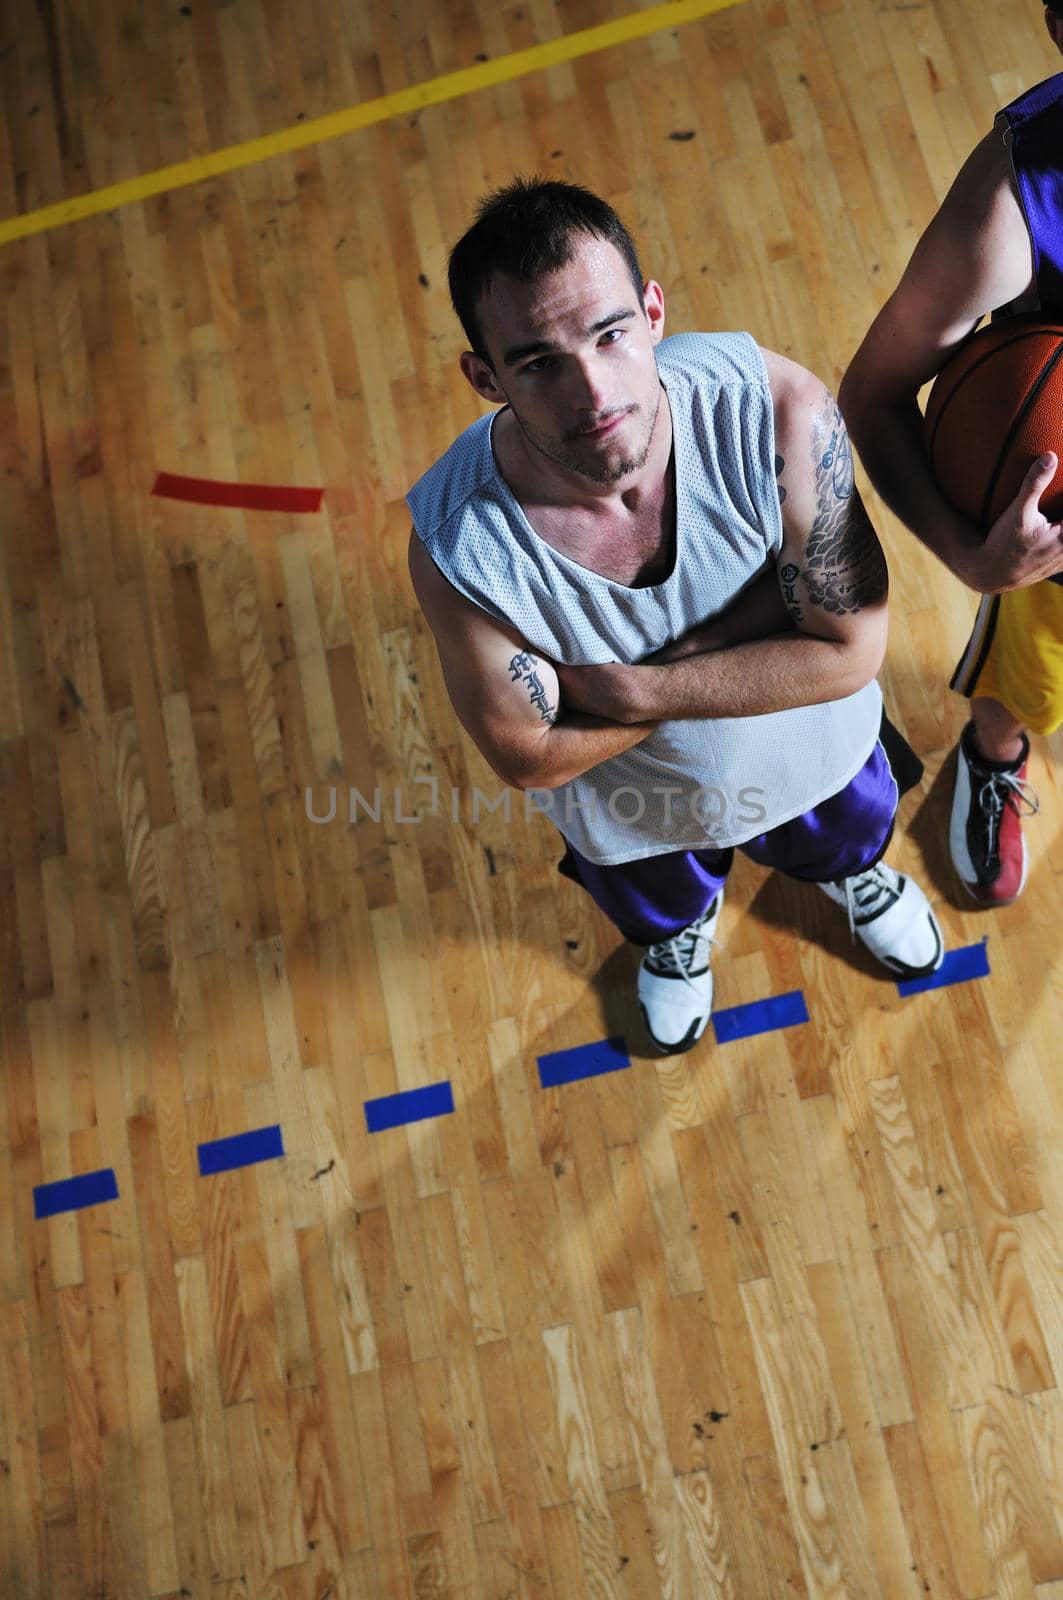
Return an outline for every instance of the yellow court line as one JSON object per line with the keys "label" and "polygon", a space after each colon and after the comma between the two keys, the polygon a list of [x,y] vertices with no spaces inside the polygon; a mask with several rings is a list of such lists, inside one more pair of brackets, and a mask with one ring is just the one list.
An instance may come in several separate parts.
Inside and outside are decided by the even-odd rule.
{"label": "yellow court line", "polygon": [[736,5],[741,0],[665,0],[646,9],[406,88],[283,130],[142,175],[0,222],[0,245],[232,171],[414,111],[455,98],[704,17]]}

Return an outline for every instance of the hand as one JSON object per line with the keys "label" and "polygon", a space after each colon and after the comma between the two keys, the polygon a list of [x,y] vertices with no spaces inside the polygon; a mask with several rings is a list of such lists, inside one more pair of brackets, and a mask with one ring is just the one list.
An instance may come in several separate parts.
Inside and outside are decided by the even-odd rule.
{"label": "hand", "polygon": [[1063,570],[1063,524],[1050,522],[1038,508],[1038,503],[1055,476],[1058,456],[1050,452],[1035,461],[1028,470],[1018,495],[993,524],[981,545],[966,549],[954,569],[961,580],[982,593],[994,593],[1026,587]]}
{"label": "hand", "polygon": [[642,703],[640,680],[647,668],[619,663],[606,663],[599,665],[567,666],[558,664],[556,668],[561,690],[563,708],[596,716],[613,723],[637,723],[649,720],[652,714]]}

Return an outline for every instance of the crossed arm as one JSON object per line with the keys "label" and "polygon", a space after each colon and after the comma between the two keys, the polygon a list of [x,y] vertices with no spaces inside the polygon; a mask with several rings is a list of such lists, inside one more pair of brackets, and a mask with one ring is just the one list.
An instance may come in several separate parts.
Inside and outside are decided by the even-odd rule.
{"label": "crossed arm", "polygon": [[821,383],[791,361],[764,351],[775,407],[777,480],[785,535],[775,570],[778,598],[773,604],[762,585],[754,596],[763,637],[714,639],[711,621],[640,664],[558,668],[564,704],[623,723],[668,718],[749,716],[838,699],[857,691],[876,675],[885,647],[887,623],[887,572],[881,548],[854,485],[851,447],[838,407]]}
{"label": "crossed arm", "polygon": [[880,546],[853,485],[851,450],[837,406],[818,380],[782,356],[764,352],[774,402],[777,481],[785,535],[776,567],[767,569],[728,612],[707,620],[644,663],[562,668],[531,651],[516,630],[502,624],[460,595],[442,576],[416,534],[411,535],[409,561],[414,589],[437,643],[444,680],[459,719],[501,780],[518,788],[554,788],[638,743],[666,718],[748,716],[841,698],[868,683],[878,669],[885,646],[887,577]]}
{"label": "crossed arm", "polygon": [[442,575],[414,531],[409,545],[409,567],[414,590],[436,641],[444,681],[460,722],[497,775],[506,783],[520,789],[552,789],[632,746],[652,732],[656,722],[623,725],[563,708],[555,665],[532,652],[516,630],[494,619],[459,593]]}

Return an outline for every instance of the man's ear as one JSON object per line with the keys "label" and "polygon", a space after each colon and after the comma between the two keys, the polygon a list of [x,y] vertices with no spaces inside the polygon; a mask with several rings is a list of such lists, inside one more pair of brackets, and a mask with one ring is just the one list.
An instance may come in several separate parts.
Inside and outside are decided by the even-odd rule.
{"label": "man's ear", "polygon": [[665,317],[665,308],[663,291],[659,283],[654,280],[648,280],[644,286],[643,295],[643,303],[650,329],[652,342],[656,344],[663,336]]}
{"label": "man's ear", "polygon": [[463,374],[470,385],[480,397],[492,403],[505,403],[507,396],[498,384],[493,370],[485,359],[474,352],[467,350],[462,353],[459,362]]}

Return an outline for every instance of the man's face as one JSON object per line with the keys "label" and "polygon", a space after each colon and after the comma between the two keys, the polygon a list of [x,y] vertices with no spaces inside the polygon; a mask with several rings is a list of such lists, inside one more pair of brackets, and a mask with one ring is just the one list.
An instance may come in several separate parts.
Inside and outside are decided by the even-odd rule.
{"label": "man's face", "polygon": [[478,316],[491,367],[471,356],[462,359],[466,374],[479,392],[493,399],[507,399],[530,450],[569,472],[599,484],[616,483],[640,469],[647,459],[661,392],[653,351],[663,332],[663,297],[657,284],[648,284],[645,296],[637,294],[624,259],[610,243],[588,236],[579,238],[570,263],[532,285],[498,273],[478,306]]}

